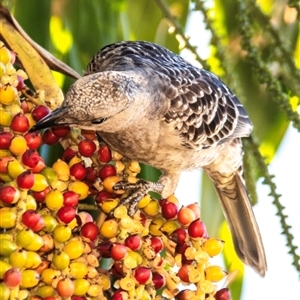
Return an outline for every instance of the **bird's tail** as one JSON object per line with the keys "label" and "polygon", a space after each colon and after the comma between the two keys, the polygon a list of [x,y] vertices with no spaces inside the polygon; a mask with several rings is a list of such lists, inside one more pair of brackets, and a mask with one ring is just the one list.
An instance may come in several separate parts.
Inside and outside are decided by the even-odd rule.
{"label": "bird's tail", "polygon": [[227,181],[226,187],[218,185],[215,180],[216,189],[221,203],[224,214],[232,234],[234,244],[236,252],[239,257],[245,264],[250,266],[256,270],[261,276],[264,276],[267,268],[265,253],[259,229],[254,215],[244,182],[240,174],[236,173],[231,179],[228,185]]}

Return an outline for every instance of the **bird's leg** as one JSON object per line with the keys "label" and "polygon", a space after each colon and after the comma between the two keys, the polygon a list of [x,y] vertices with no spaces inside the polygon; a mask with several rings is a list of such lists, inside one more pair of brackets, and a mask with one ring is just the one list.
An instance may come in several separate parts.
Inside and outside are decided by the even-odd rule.
{"label": "bird's leg", "polygon": [[164,187],[161,183],[152,182],[141,179],[135,183],[130,183],[125,181],[121,181],[115,184],[113,188],[115,190],[132,190],[132,193],[127,197],[121,200],[121,201],[120,205],[124,205],[128,204],[129,205],[128,210],[128,215],[133,216],[137,210],[137,205],[140,200],[150,191],[156,192],[160,194]]}

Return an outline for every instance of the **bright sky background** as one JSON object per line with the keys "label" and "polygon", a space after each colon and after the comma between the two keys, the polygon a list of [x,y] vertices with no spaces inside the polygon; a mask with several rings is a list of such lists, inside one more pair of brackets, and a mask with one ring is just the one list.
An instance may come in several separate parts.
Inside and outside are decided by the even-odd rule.
{"label": "bright sky background", "polygon": [[[260,228],[266,252],[268,264],[268,271],[264,279],[247,266],[246,270],[243,293],[241,300],[287,299],[288,298],[297,299],[300,291],[300,285],[299,276],[295,269],[291,264],[292,260],[285,245],[286,243],[285,237],[280,234],[282,230],[279,224],[279,219],[276,215],[276,210],[272,202],[272,198],[268,196],[269,192],[269,187],[258,183],[258,189],[259,203],[253,208]],[[290,127],[274,159],[270,165],[269,171],[276,176],[274,180],[278,188],[277,192],[282,194],[280,201],[286,208],[285,212],[288,216],[288,224],[292,226],[292,232],[295,238],[294,244],[300,246],[300,195],[299,190],[300,180],[300,134],[294,128]],[[198,45],[199,53],[203,58],[209,56],[209,34],[203,29],[203,19],[201,13],[192,13],[187,29],[187,33],[191,36],[191,45]],[[189,203],[197,202],[200,198],[199,182],[201,182],[201,171],[185,172],[182,175],[175,195],[181,200],[188,199]],[[186,51],[181,54],[187,59],[190,60]],[[298,249],[298,254],[300,254],[300,249]]]}

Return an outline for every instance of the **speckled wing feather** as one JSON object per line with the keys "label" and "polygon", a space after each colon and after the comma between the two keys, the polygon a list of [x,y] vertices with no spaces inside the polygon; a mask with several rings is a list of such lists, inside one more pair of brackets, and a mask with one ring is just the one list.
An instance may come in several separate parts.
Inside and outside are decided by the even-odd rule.
{"label": "speckled wing feather", "polygon": [[100,50],[92,59],[87,68],[86,75],[92,73],[111,70],[120,71],[126,71],[135,70],[138,72],[143,72],[148,75],[151,82],[151,75],[158,75],[161,82],[162,90],[169,90],[173,87],[173,93],[165,94],[170,102],[168,111],[164,117],[165,121],[169,123],[174,122],[176,128],[180,133],[183,144],[189,147],[205,148],[222,143],[227,140],[249,135],[252,129],[252,125],[243,107],[234,94],[224,83],[213,74],[205,70],[195,67],[186,61],[181,57],[161,46],[146,42],[122,42],[107,46]]}

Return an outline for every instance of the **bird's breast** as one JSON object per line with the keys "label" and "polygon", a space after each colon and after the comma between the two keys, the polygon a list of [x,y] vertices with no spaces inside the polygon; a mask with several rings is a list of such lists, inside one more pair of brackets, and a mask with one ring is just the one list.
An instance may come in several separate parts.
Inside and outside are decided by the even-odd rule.
{"label": "bird's breast", "polygon": [[99,132],[99,134],[104,141],[106,143],[114,150],[127,157],[152,166],[163,171],[170,172],[170,170],[175,170],[179,171],[197,169],[202,168],[210,164],[216,160],[216,156],[220,155],[223,150],[219,147],[205,149],[195,148],[191,148],[184,146],[179,135],[170,124],[162,125],[161,123],[149,122],[150,123],[139,126],[127,128],[128,129],[112,133]]}

